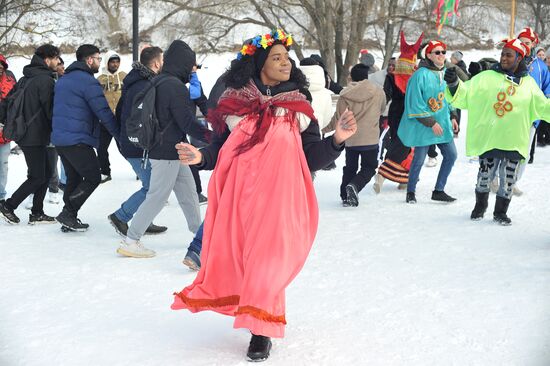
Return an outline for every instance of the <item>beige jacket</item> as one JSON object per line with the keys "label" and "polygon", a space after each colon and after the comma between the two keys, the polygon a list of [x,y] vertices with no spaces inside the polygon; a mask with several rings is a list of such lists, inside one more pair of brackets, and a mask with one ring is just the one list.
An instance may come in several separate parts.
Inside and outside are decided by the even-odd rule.
{"label": "beige jacket", "polygon": [[346,141],[346,147],[374,145],[377,145],[379,141],[380,130],[379,125],[379,120],[385,109],[386,105],[386,98],[383,89],[368,80],[364,80],[359,82],[353,82],[341,92],[336,108],[336,112],[333,116],[329,125],[322,130],[324,134],[335,130],[335,126],[338,119],[345,110],[347,108],[353,112],[357,123],[357,132]]}

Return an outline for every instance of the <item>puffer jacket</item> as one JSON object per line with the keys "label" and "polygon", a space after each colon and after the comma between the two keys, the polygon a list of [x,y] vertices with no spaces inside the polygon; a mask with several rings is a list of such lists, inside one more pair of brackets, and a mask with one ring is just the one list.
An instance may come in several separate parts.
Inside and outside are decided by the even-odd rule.
{"label": "puffer jacket", "polygon": [[93,77],[93,72],[84,62],[76,61],[67,68],[64,76],[55,84],[55,92],[53,114],[53,122],[52,143],[56,146],[67,146],[83,144],[95,147],[99,146],[100,123],[104,125],[112,136],[117,139],[120,134],[120,129],[106,100],[99,82]]}

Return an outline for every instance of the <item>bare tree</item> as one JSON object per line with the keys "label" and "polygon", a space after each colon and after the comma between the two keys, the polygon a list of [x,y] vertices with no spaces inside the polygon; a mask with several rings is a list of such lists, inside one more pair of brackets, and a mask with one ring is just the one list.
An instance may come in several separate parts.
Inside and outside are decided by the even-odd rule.
{"label": "bare tree", "polygon": [[35,18],[37,14],[47,15],[48,13],[53,11],[54,1],[50,0],[0,0],[0,52],[5,53],[9,52],[14,46],[22,46],[21,42],[25,35],[46,35],[54,30]]}

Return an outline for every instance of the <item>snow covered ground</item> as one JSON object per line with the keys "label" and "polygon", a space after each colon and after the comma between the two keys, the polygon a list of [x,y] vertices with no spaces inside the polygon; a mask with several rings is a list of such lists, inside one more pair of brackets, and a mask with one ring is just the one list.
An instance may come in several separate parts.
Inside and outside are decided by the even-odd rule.
{"label": "snow covered ground", "polygon": [[[305,267],[287,291],[287,331],[285,339],[275,341],[268,365],[497,365],[544,366],[550,364],[550,246],[549,205],[550,148],[537,149],[534,165],[529,165],[519,185],[525,194],[512,200],[509,213],[514,222],[511,227],[497,226],[490,218],[495,195],[491,197],[488,217],[480,222],[470,222],[469,214],[474,204],[474,187],[477,165],[464,156],[464,134],[456,142],[460,154],[445,190],[459,200],[449,205],[434,203],[429,199],[439,168],[423,168],[417,192],[418,205],[406,205],[404,193],[388,182],[379,196],[374,194],[371,183],[360,193],[360,208],[341,208],[338,192],[343,156],[337,162],[338,170],[319,173],[315,182],[320,208],[320,223],[316,241]],[[22,206],[16,211],[23,223],[13,226],[0,221],[0,366],[37,365],[109,365],[246,365],[244,358],[250,335],[244,330],[232,330],[232,318],[209,312],[198,314],[170,310],[172,293],[191,283],[195,276],[181,262],[191,238],[174,196],[154,222],[170,227],[166,234],[144,237],[145,245],[157,251],[157,257],[150,259],[120,258],[115,252],[120,240],[106,219],[138,186],[131,169],[111,145],[112,181],[100,186],[84,206],[79,216],[92,227],[85,233],[61,233],[58,225],[26,226],[28,212]],[[9,193],[24,180],[26,168],[23,156],[10,156]],[[61,205],[46,204],[45,212],[53,216],[61,211]],[[209,173],[201,173],[205,189]]]}

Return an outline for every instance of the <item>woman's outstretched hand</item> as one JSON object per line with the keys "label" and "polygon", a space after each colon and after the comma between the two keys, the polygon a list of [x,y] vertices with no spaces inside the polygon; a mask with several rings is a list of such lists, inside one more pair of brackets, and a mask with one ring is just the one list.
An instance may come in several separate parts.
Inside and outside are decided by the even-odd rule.
{"label": "woman's outstretched hand", "polygon": [[357,129],[357,124],[354,116],[352,112],[347,109],[342,114],[336,123],[335,132],[333,136],[334,142],[338,145],[342,144],[343,142],[356,133]]}
{"label": "woman's outstretched hand", "polygon": [[179,159],[182,164],[189,165],[194,165],[199,164],[202,160],[202,154],[197,148],[190,144],[181,142],[177,144],[176,143],[175,147],[178,153]]}

